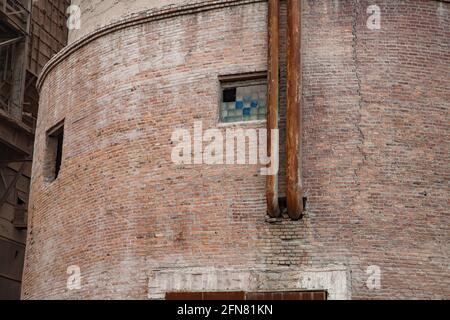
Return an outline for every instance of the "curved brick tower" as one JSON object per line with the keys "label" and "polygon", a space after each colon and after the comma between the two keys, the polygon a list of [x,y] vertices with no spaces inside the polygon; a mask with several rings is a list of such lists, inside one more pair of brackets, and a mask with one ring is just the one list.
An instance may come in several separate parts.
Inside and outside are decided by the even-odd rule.
{"label": "curved brick tower", "polygon": [[[444,1],[376,1],[381,10],[381,29],[369,30],[367,9],[373,1],[302,1],[303,130],[302,171],[305,197],[307,198],[305,216],[297,222],[286,217],[270,220],[266,214],[265,178],[259,174],[259,165],[176,165],[171,160],[173,130],[182,128],[192,131],[196,121],[202,121],[204,128],[265,128],[261,83],[252,83],[259,110],[247,114],[230,104],[239,99],[239,90],[226,88],[225,77],[267,72],[267,2],[258,0],[126,1],[81,1],[82,28],[71,33],[71,43],[47,65],[40,78],[40,111],[35,146],[23,299],[66,298],[164,299],[166,292],[327,290],[330,298],[448,298],[448,267],[449,264],[450,4]],[[284,49],[281,49],[281,167],[284,168],[285,77]],[[78,266],[81,273],[81,288],[67,286],[71,266]],[[380,286],[367,280],[372,272],[381,271]],[[286,25],[286,4],[281,0],[281,29]],[[280,197],[285,196],[284,169],[280,173]],[[285,45],[284,32],[281,33],[281,48]]]}

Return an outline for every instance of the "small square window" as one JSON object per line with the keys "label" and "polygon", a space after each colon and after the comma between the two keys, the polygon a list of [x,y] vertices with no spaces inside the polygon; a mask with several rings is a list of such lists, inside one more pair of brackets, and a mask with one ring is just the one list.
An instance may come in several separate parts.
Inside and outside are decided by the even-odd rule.
{"label": "small square window", "polygon": [[267,115],[267,73],[255,73],[253,74],[221,77],[220,80],[221,87],[220,122],[225,123],[244,122],[248,121],[265,120]]}
{"label": "small square window", "polygon": [[47,136],[47,144],[46,165],[45,169],[47,178],[49,181],[53,181],[57,179],[59,175],[61,169],[62,163],[63,150],[64,136],[64,121],[56,126],[52,129],[48,131]]}

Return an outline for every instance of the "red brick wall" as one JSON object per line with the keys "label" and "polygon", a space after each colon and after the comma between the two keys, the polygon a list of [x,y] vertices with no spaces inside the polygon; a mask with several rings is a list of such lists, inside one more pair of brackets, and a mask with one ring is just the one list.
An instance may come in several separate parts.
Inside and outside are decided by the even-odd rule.
{"label": "red brick wall", "polygon": [[[33,173],[30,225],[23,291],[23,298],[147,298],[148,273],[155,269],[192,267],[289,269],[343,265],[350,271],[352,298],[443,298],[449,295],[448,271],[449,217],[448,213],[449,147],[449,5],[435,1],[377,1],[382,10],[382,30],[367,30],[365,10],[371,1],[317,1],[303,1],[304,178],[308,200],[306,217],[300,221],[267,219],[264,195],[265,181],[256,166],[176,166],[171,161],[171,133],[178,128],[192,128],[194,121],[202,120],[205,128],[217,128],[219,87],[218,75],[266,70],[266,2],[222,8],[150,22],[109,33],[81,47],[50,70],[43,83]],[[64,162],[58,180],[49,185],[43,178],[46,131],[64,118],[65,122]],[[71,265],[81,266],[82,290],[68,292],[66,270]],[[366,269],[372,265],[380,266],[382,273],[382,288],[377,291],[368,291]],[[263,123],[244,127],[265,127]]]}
{"label": "red brick wall", "polygon": [[[358,149],[361,156],[355,174],[359,191],[354,199],[351,221],[357,227],[352,230],[353,253],[360,258],[354,262],[364,265],[379,264],[383,272],[383,290],[373,293],[365,291],[360,282],[354,282],[355,296],[364,298],[384,297],[448,298],[450,290],[448,271],[450,238],[449,227],[450,171],[448,166],[450,154],[449,144],[450,70],[450,3],[435,1],[379,1],[382,11],[382,28],[378,34],[365,28],[360,14],[356,22],[357,39],[354,43],[354,58],[357,64],[358,83],[360,90],[358,128],[360,135]],[[372,1],[362,1],[357,13],[364,12],[364,8]],[[358,277],[362,273],[355,267],[354,276]]]}

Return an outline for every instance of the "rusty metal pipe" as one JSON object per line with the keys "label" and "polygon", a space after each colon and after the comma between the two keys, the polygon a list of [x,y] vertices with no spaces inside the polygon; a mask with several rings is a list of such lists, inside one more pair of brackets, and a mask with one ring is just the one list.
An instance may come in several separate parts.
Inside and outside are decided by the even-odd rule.
{"label": "rusty metal pipe", "polygon": [[302,76],[301,66],[301,0],[287,0],[287,104],[286,125],[287,129],[286,146],[287,168],[287,201],[288,213],[291,218],[296,220],[301,218],[304,209],[303,204],[302,169],[301,162],[302,157],[301,150],[301,145],[302,139],[301,134],[302,130],[301,109],[301,99],[302,95],[301,86],[301,74]]}
{"label": "rusty metal pipe", "polygon": [[[268,101],[267,124],[268,133],[267,136],[267,145],[269,158],[278,162],[279,157],[278,153],[279,147],[279,139],[272,140],[272,132],[278,129],[279,97],[279,21],[280,7],[279,0],[269,0],[268,3],[268,64]],[[278,172],[267,175],[266,188],[266,194],[268,213],[273,219],[281,216],[278,199]]]}

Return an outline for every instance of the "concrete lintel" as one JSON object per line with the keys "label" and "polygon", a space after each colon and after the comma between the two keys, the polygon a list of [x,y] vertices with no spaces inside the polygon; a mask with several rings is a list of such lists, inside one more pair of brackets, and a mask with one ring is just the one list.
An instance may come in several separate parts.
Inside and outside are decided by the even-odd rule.
{"label": "concrete lintel", "polygon": [[149,272],[148,299],[164,299],[167,292],[237,292],[241,291],[250,292],[309,291],[327,291],[330,300],[351,300],[351,288],[350,273],[344,265],[319,268],[289,268],[251,269],[202,267],[154,270]]}

